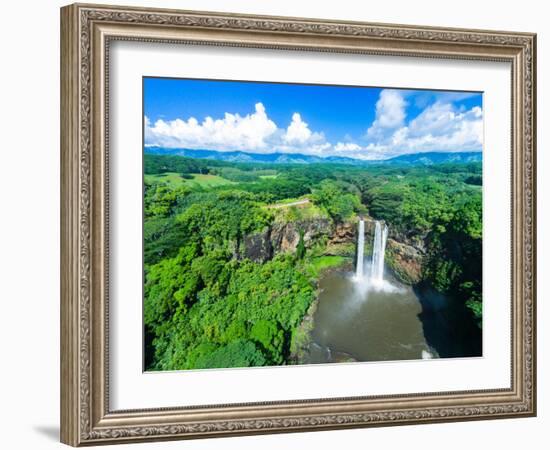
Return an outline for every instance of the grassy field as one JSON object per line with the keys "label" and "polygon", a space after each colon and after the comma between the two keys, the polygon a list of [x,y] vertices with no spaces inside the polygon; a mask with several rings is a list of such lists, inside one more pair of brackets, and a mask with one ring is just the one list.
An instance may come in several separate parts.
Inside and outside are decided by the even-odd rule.
{"label": "grassy field", "polygon": [[162,182],[167,184],[171,188],[176,188],[182,186],[188,180],[184,180],[180,175],[181,174],[176,173],[168,172],[170,173],[154,174],[144,174],[145,181],[151,183],[155,182],[157,183]]}
{"label": "grassy field", "polygon": [[215,175],[207,174],[193,174],[193,179],[183,179],[180,174],[172,172],[168,172],[160,174],[145,174],[145,181],[150,182],[165,182],[172,188],[176,188],[184,185],[191,186],[198,186],[206,188],[215,187],[225,185],[231,185],[236,183]]}
{"label": "grassy field", "polygon": [[199,174],[195,174],[193,180],[186,180],[187,183],[193,183],[200,186],[205,187],[215,187],[225,185],[230,185],[235,184],[234,182],[215,175],[205,174],[207,175]]}
{"label": "grassy field", "polygon": [[276,208],[287,206],[292,206],[292,204],[297,204],[297,205],[310,203],[308,196],[301,196],[303,197],[295,198],[290,198],[284,199],[277,201],[277,203],[269,205],[269,207]]}
{"label": "grassy field", "polygon": [[317,278],[321,271],[332,267],[336,267],[342,265],[346,260],[346,258],[341,256],[319,256],[311,259],[311,263],[308,268],[311,275]]}
{"label": "grassy field", "polygon": [[274,213],[275,222],[284,222],[304,220],[320,218],[328,218],[327,214],[320,208],[311,202],[306,196],[299,198],[293,198],[282,200],[277,203],[264,206],[264,208],[268,209]]}

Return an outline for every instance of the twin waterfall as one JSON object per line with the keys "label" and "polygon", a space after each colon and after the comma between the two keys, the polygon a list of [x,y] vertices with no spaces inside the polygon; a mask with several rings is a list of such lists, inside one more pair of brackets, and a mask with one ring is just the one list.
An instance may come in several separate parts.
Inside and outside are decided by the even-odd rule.
{"label": "twin waterfall", "polygon": [[370,272],[370,276],[366,280],[364,266],[364,245],[365,225],[362,218],[359,223],[359,228],[358,232],[356,274],[355,279],[360,282],[368,281],[370,285],[375,287],[384,285],[384,266],[385,250],[388,231],[387,226],[379,221],[375,221],[375,229],[371,263]]}
{"label": "twin waterfall", "polygon": [[371,282],[379,285],[383,283],[384,279],[384,267],[385,251],[388,229],[384,223],[384,228],[382,229],[380,221],[376,221],[375,226],[375,232],[373,248],[371,272]]}

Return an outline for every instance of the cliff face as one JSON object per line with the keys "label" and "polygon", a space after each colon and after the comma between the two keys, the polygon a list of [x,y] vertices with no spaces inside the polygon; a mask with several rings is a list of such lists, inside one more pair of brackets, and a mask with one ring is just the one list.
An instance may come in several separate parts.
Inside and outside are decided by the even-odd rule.
{"label": "cliff face", "polygon": [[[416,284],[421,280],[422,268],[425,248],[423,240],[395,233],[390,226],[386,246],[385,263],[394,273],[399,280],[407,284]],[[365,251],[366,256],[372,254],[372,243],[374,238],[375,220],[370,218],[365,218],[365,240],[366,244]]]}
{"label": "cliff face", "polygon": [[[324,254],[354,257],[356,249],[357,235],[357,220],[342,223],[334,225],[328,218],[316,218],[291,222],[276,222],[258,233],[250,235],[244,237],[238,253],[240,258],[247,258],[256,262],[264,262],[269,260],[279,253],[295,253],[300,237],[300,231],[304,232],[304,243],[307,249],[316,244],[325,244]],[[400,281],[409,284],[417,284],[421,278],[424,249],[423,242],[417,243],[413,240],[404,236],[394,234],[390,228],[386,249],[386,264],[395,274]],[[371,255],[375,228],[375,220],[365,217],[365,256]]]}
{"label": "cliff face", "polygon": [[239,250],[238,254],[236,254],[237,258],[247,258],[255,262],[263,263],[271,259],[274,254],[273,246],[270,240],[270,228],[266,228],[265,230],[259,233],[245,236],[241,247]]}
{"label": "cliff face", "polygon": [[241,257],[249,259],[256,262],[264,262],[270,259],[277,253],[294,253],[298,245],[300,237],[300,232],[304,233],[303,237],[306,248],[310,248],[313,244],[318,242],[327,241],[334,232],[334,228],[330,220],[325,218],[317,218],[315,219],[284,223],[276,222],[261,232],[247,236],[243,240]]}
{"label": "cliff face", "polygon": [[326,239],[333,234],[333,227],[331,221],[325,218],[318,218],[314,219],[284,223],[276,223],[272,225],[270,237],[273,247],[276,252],[292,253],[295,251],[299,241],[300,231],[304,233],[303,237],[306,248],[310,248],[312,244],[321,240]]}
{"label": "cliff face", "polygon": [[335,245],[355,243],[357,239],[357,222],[344,222],[336,225],[329,239],[328,244],[331,245]]}
{"label": "cliff face", "polygon": [[412,246],[398,242],[388,237],[386,248],[386,263],[393,271],[397,277],[401,281],[407,284],[416,284],[421,281],[423,258],[423,254],[416,248]]}
{"label": "cliff face", "polygon": [[421,253],[425,253],[426,249],[425,241],[426,235],[421,236],[412,233],[408,234],[399,232],[390,228],[388,237],[395,241],[414,248]]}

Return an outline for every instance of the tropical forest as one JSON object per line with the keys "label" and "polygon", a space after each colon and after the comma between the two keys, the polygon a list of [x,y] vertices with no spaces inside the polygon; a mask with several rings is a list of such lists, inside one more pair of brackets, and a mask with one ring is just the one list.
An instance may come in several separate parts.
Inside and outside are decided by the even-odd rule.
{"label": "tropical forest", "polygon": [[242,161],[151,150],[144,151],[143,233],[144,257],[143,324],[145,370],[152,371],[340,363],[482,356],[483,314],[482,289],[482,166],[480,153],[463,154],[461,158],[449,158],[450,153],[432,153],[380,162],[318,161]]}

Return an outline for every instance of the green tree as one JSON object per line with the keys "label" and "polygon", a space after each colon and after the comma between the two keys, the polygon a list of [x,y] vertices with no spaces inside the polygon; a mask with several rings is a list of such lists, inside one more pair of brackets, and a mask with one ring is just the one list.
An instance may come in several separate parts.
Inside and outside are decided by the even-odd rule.
{"label": "green tree", "polygon": [[301,260],[305,257],[306,251],[306,249],[304,241],[304,232],[301,228],[299,231],[299,239],[296,250],[296,258],[297,260]]}
{"label": "green tree", "polygon": [[198,369],[218,368],[237,367],[244,367],[261,366],[266,365],[266,360],[261,351],[257,348],[253,342],[242,340],[229,343],[225,346],[220,347],[209,353],[199,356],[194,363],[194,367]]}
{"label": "green tree", "polygon": [[357,210],[361,209],[361,205],[358,196],[354,194],[344,192],[335,181],[323,180],[316,189],[314,189],[312,198],[315,203],[325,209],[327,212],[335,221],[340,222],[350,217]]}
{"label": "green tree", "polygon": [[284,361],[283,354],[284,335],[282,329],[280,329],[276,322],[264,319],[256,322],[252,327],[250,335],[251,339],[261,346],[270,357],[269,359],[272,364],[280,364]]}

